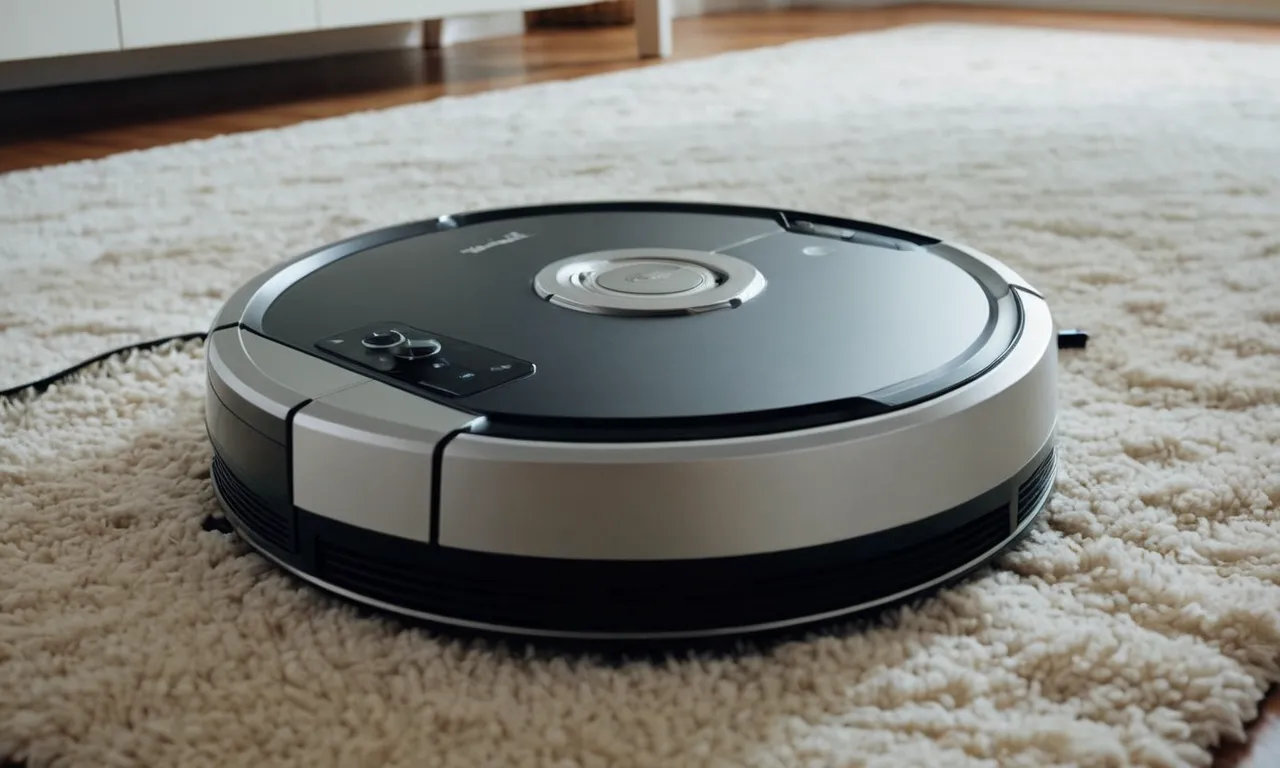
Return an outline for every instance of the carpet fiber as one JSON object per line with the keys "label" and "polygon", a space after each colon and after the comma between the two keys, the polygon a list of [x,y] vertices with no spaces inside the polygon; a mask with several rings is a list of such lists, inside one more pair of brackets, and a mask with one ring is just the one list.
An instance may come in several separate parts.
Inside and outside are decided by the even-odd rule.
{"label": "carpet fiber", "polygon": [[1280,667],[1280,47],[998,28],[934,25],[819,41],[426,104],[0,176],[0,386],[31,379],[125,342],[204,328],[222,299],[256,271],[312,246],[379,225],[479,207],[595,197],[701,199],[805,207],[917,227],[1005,258],[1049,296],[1059,321],[1094,333],[1089,349],[1063,351],[1060,494],[1030,540],[982,577],[864,627],[738,655],[613,663],[459,643],[367,616],[283,577],[233,537],[201,526],[214,511],[202,422],[202,351],[198,343],[114,359],[47,393],[0,406],[0,752],[38,765],[843,766],[1207,766],[1212,744],[1239,736]]}

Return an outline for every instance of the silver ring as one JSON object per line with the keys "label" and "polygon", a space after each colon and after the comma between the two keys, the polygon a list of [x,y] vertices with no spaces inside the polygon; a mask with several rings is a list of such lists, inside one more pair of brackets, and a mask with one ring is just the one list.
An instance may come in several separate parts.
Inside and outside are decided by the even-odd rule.
{"label": "silver ring", "polygon": [[[534,289],[541,298],[559,306],[588,313],[622,315],[658,315],[691,314],[738,306],[758,296],[766,287],[766,279],[754,266],[738,258],[715,252],[658,248],[634,248],[587,253],[559,260],[544,267],[534,278]],[[691,288],[669,292],[625,293],[599,284],[597,277],[617,268],[650,263],[657,267],[691,271],[704,278]]]}

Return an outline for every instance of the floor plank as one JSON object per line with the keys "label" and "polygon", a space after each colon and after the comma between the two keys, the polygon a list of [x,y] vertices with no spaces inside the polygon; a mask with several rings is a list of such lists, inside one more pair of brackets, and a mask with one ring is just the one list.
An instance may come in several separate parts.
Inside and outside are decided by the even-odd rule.
{"label": "floor plank", "polygon": [[[0,94],[0,173],[104,157],[111,154],[230,133],[286,126],[308,120],[550,80],[564,79],[661,64],[637,59],[631,28],[539,30],[528,35],[471,43],[439,50],[411,50],[375,53]],[[1027,26],[1280,43],[1280,25],[1168,17],[922,4],[882,9],[796,10],[734,14],[676,20],[674,59],[687,59],[817,37],[891,28],[908,24],[943,22]],[[1223,746],[1213,768],[1236,768],[1248,753],[1249,744]],[[1273,691],[1263,706],[1262,727],[1280,728],[1280,693]]]}

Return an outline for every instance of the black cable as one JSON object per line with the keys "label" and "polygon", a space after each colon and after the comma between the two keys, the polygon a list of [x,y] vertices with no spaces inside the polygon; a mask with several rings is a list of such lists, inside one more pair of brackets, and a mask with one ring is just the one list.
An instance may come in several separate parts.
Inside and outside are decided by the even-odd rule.
{"label": "black cable", "polygon": [[38,380],[0,391],[0,398],[9,399],[29,391],[39,394],[56,384],[71,377],[84,369],[113,357],[136,351],[146,351],[170,343],[206,339],[208,334],[204,332],[193,332],[159,338],[127,345],[108,351]]}
{"label": "black cable", "polygon": [[[168,343],[206,339],[208,334],[204,332],[193,332],[159,338],[123,346],[109,351],[41,379],[0,391],[0,397],[7,399],[15,397],[27,391],[31,391],[37,394],[87,368],[115,356],[130,352],[150,350]],[[1087,343],[1089,334],[1080,330],[1071,329],[1059,331],[1057,341],[1059,349],[1083,348]]]}

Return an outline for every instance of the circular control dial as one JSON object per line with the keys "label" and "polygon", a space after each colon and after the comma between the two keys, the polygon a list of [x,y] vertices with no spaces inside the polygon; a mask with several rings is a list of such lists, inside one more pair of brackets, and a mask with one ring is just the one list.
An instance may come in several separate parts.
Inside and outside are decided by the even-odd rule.
{"label": "circular control dial", "polygon": [[392,328],[384,330],[376,330],[366,334],[361,340],[361,345],[372,351],[391,354],[402,360],[417,360],[433,356],[441,351],[442,346],[437,339],[410,337],[400,330]]}
{"label": "circular control dial", "polygon": [[366,348],[376,350],[391,350],[396,348],[405,343],[406,337],[398,331],[394,330],[388,330],[386,331],[376,331],[368,334],[362,339],[362,343]]}
{"label": "circular control dial", "polygon": [[441,350],[441,344],[434,339],[408,339],[393,350],[393,354],[402,359],[415,360],[433,356]]}

